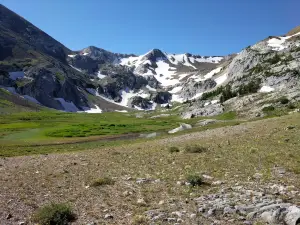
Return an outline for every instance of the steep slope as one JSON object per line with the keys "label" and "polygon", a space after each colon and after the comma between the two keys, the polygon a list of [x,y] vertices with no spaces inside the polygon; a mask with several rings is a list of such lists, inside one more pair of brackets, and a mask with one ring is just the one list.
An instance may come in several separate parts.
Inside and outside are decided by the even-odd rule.
{"label": "steep slope", "polygon": [[73,54],[73,52],[23,18],[8,9],[0,4],[0,86],[4,87],[13,93],[22,96],[28,96],[29,101],[37,102],[48,107],[66,111],[88,111],[99,108],[96,104],[102,103],[106,107],[98,112],[114,109],[123,110],[124,108],[96,98],[87,91],[90,89],[97,89],[97,84],[93,83],[88,75],[77,70],[71,67],[67,61],[67,56]]}
{"label": "steep slope", "polygon": [[[280,99],[288,99],[284,102],[290,102],[289,107],[293,107],[300,99],[300,32],[296,33],[294,29],[289,36],[272,36],[252,46],[246,48],[233,58],[232,62],[218,71],[212,77],[207,75],[206,79],[198,82],[195,89],[199,91],[199,99],[189,106],[183,114],[185,118],[188,117],[202,115],[212,115],[220,113],[225,109],[238,111],[242,114],[249,116],[259,116],[263,115],[262,109],[267,107],[276,108],[280,108],[284,107]],[[210,78],[221,81],[222,86],[213,83],[208,90],[200,89],[208,82]],[[190,88],[195,86],[194,81],[189,81],[186,86]],[[188,95],[190,90],[187,88],[180,95]]]}

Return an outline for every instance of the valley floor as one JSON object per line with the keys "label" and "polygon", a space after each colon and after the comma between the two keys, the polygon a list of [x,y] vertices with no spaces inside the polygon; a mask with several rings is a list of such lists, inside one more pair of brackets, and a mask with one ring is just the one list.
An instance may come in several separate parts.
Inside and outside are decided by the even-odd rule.
{"label": "valley floor", "polygon": [[[113,147],[97,148],[81,152],[0,158],[0,225],[17,224],[23,221],[31,225],[30,218],[37,209],[45,204],[66,202],[70,204],[77,216],[76,224],[213,224],[265,224],[256,222],[258,214],[255,210],[266,205],[280,203],[300,204],[300,112],[285,116],[245,123],[239,125],[219,128],[177,136],[172,136],[161,139],[147,140],[142,143],[136,143]],[[184,183],[190,174],[203,176],[204,184],[196,187]],[[203,151],[196,153],[190,153],[185,151],[189,145],[197,145],[202,147]],[[115,183],[108,185],[93,185],[95,181],[104,178],[112,179]],[[170,152],[170,147],[178,147],[180,152]],[[9,214],[11,218],[7,219]]]}

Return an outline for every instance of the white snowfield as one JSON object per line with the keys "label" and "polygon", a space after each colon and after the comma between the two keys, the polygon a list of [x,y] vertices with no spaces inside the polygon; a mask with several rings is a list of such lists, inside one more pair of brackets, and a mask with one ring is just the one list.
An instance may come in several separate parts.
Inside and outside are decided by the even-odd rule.
{"label": "white snowfield", "polygon": [[296,36],[300,35],[300,31],[299,33],[297,33],[293,35],[284,37],[280,36],[273,38],[269,39],[268,42],[268,46],[269,46],[275,51],[279,51],[283,50],[288,47],[285,44],[286,40],[287,40],[292,37],[295,36]]}
{"label": "white snowfield", "polygon": [[181,65],[189,67],[193,69],[198,69],[192,64],[198,62],[215,63],[219,63],[224,57],[203,57],[199,56],[199,57],[190,56],[189,58],[187,54],[173,54],[163,53],[166,57],[158,58],[156,62],[158,68],[154,68],[155,74],[150,70],[143,74],[139,74],[138,71],[139,66],[149,64],[151,67],[151,63],[145,56],[151,52],[152,50],[143,55],[135,57],[131,56],[132,57],[124,58],[120,59],[120,64],[122,65],[131,66],[129,67],[135,66],[135,73],[141,75],[154,75],[156,79],[160,82],[163,87],[171,86],[180,83],[180,80],[189,75],[189,73],[185,74],[180,74],[177,78],[173,77],[176,75],[176,68],[171,65]]}
{"label": "white snowfield", "polygon": [[100,109],[97,105],[93,105],[96,107],[94,108],[84,108],[84,112],[89,113],[102,113],[102,109]]}
{"label": "white snowfield", "polygon": [[217,84],[217,86],[222,85],[227,79],[227,73],[224,74],[219,77],[215,79],[215,81]]}
{"label": "white snowfield", "polygon": [[268,93],[274,91],[275,89],[269,86],[262,86],[260,90],[259,91],[259,92],[264,93]]}

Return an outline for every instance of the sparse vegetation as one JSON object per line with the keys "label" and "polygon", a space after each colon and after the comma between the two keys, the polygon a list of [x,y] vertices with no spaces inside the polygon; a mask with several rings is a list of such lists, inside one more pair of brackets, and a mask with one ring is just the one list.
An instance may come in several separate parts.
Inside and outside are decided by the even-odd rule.
{"label": "sparse vegetation", "polygon": [[70,222],[74,220],[75,220],[75,215],[72,211],[71,207],[67,204],[62,203],[58,204],[56,204],[52,203],[52,204],[44,206],[41,208],[37,210],[33,217],[33,221],[36,222],[41,225],[66,225]]}
{"label": "sparse vegetation", "polygon": [[148,222],[149,222],[145,216],[141,215],[138,215],[134,216],[132,223],[134,225],[141,225],[148,224]]}
{"label": "sparse vegetation", "polygon": [[55,75],[58,80],[63,82],[65,79],[63,74],[59,72],[56,72]]}
{"label": "sparse vegetation", "polygon": [[276,110],[275,109],[275,107],[271,105],[272,106],[267,106],[262,109],[262,111],[267,113],[268,112]]}
{"label": "sparse vegetation", "polygon": [[93,181],[90,186],[93,187],[95,187],[107,185],[114,185],[115,183],[115,181],[113,179],[106,177],[102,178],[99,178]]}
{"label": "sparse vegetation", "polygon": [[254,74],[258,74],[264,71],[264,67],[260,64],[257,64],[257,65],[249,70],[249,72],[251,75]]}
{"label": "sparse vegetation", "polygon": [[185,148],[185,152],[188,153],[202,153],[207,151],[208,149],[205,147],[198,145],[187,145]]}
{"label": "sparse vegetation", "polygon": [[168,148],[168,151],[171,153],[175,153],[180,152],[179,148],[175,146],[172,146]]}
{"label": "sparse vegetation", "polygon": [[200,186],[204,184],[202,177],[199,175],[193,174],[189,174],[191,175],[188,175],[186,179],[189,184],[190,182],[191,186],[195,187],[196,186]]}
{"label": "sparse vegetation", "polygon": [[201,100],[207,100],[217,96],[222,93],[222,92],[224,88],[222,85],[220,88],[219,86],[216,90],[208,92],[203,93],[201,97]]}
{"label": "sparse vegetation", "polygon": [[266,60],[265,59],[265,63],[267,63],[272,64],[270,65],[276,64],[281,61],[281,57],[277,54],[275,54],[275,56]]}
{"label": "sparse vegetation", "polygon": [[296,109],[297,108],[293,103],[289,103],[287,106],[287,108],[293,110],[291,109]]}

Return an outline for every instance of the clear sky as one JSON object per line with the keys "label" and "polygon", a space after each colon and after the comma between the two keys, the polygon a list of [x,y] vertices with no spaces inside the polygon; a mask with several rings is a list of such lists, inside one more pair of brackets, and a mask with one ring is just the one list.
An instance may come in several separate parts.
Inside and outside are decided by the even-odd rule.
{"label": "clear sky", "polygon": [[151,49],[156,48],[172,53],[183,53],[188,52],[203,55],[223,55],[238,52],[243,48],[265,38],[270,35],[278,35],[287,33],[291,29],[300,25],[299,11],[300,7],[300,0],[166,0],[0,0],[2,4],[19,14],[72,50],[78,50],[92,45],[115,52],[126,53],[144,54]]}

